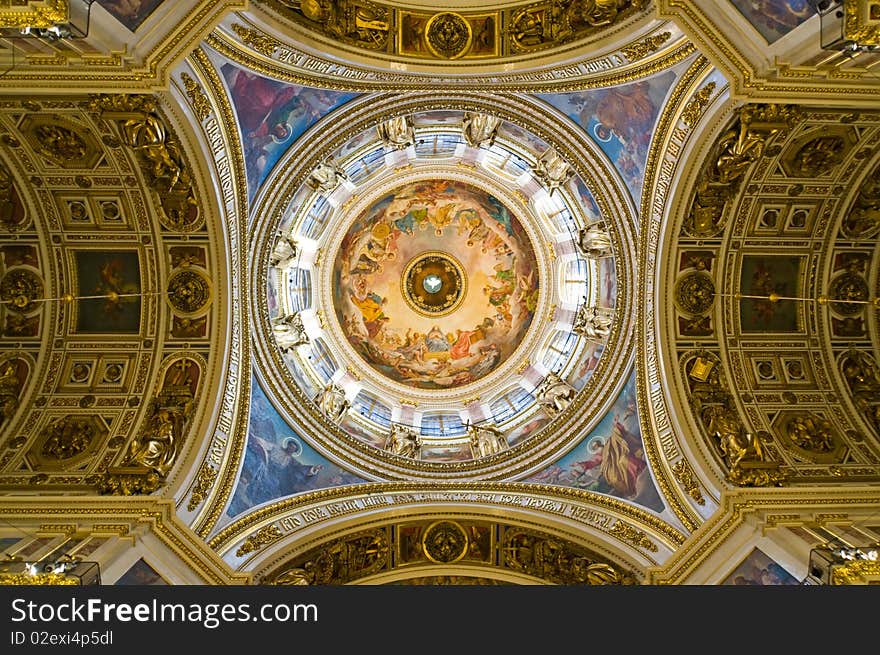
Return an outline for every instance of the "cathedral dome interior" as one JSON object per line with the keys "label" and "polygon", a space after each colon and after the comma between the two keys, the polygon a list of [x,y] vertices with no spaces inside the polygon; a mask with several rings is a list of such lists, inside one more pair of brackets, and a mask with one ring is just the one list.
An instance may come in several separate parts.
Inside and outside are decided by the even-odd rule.
{"label": "cathedral dome interior", "polygon": [[0,583],[32,584],[26,563],[69,562],[66,575],[84,585],[732,585],[877,584],[880,576],[880,7],[877,2],[607,0],[399,2],[380,0],[38,0],[3,3],[0,18],[0,468]]}

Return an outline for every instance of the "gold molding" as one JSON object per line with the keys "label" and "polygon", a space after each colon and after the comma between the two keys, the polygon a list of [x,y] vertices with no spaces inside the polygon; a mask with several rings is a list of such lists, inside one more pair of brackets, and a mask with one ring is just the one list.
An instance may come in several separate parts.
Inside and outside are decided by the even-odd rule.
{"label": "gold molding", "polygon": [[23,6],[19,3],[14,3],[10,0],[0,3],[0,28],[46,28],[61,24],[67,21],[69,16],[69,0],[46,0],[40,1],[30,0]]}
{"label": "gold molding", "polygon": [[0,518],[5,522],[21,526],[34,517],[76,522],[80,531],[94,534],[121,535],[144,530],[150,531],[167,547],[185,562],[191,570],[208,584],[249,584],[252,578],[249,574],[234,571],[178,518],[174,503],[169,499],[154,497],[28,497],[0,497]]}

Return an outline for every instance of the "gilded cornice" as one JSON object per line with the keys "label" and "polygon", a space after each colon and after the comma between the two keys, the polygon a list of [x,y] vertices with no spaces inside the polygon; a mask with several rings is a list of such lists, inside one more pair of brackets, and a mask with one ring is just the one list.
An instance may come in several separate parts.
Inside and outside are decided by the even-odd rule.
{"label": "gilded cornice", "polygon": [[[743,38],[738,30],[722,29],[713,23],[705,8],[698,3],[682,0],[657,0],[657,16],[677,22],[699,50],[717,66],[731,83],[731,97],[736,100],[774,102],[792,102],[802,104],[820,104],[826,106],[853,106],[876,107],[877,101],[878,85],[875,73],[869,68],[842,70],[836,67],[821,67],[810,65],[793,65],[777,61],[768,64],[766,52],[760,49],[750,56],[738,44]],[[826,53],[820,49],[820,36],[816,30],[811,52]],[[713,11],[722,11],[722,6],[711,5]],[[732,6],[728,6],[729,11],[736,11]]]}
{"label": "gilded cornice", "polygon": [[256,548],[246,548],[237,555],[237,559],[270,545],[295,542],[298,550],[308,549],[310,543],[303,538],[321,529],[321,541],[340,519],[349,531],[354,524],[361,526],[367,514],[374,518],[383,511],[398,516],[404,507],[407,516],[412,516],[412,505],[418,505],[426,513],[446,513],[439,507],[453,505],[461,511],[483,507],[505,512],[512,517],[523,512],[556,522],[560,520],[571,528],[578,524],[602,534],[623,549],[641,553],[641,558],[656,559],[675,551],[687,538],[680,531],[655,515],[619,499],[578,489],[523,483],[472,482],[468,483],[404,482],[386,482],[318,490],[279,501],[253,511],[223,528],[209,540],[208,545],[226,558],[233,548],[261,530],[272,529]]}
{"label": "gilded cornice", "polygon": [[838,519],[845,517],[853,521],[862,521],[873,515],[880,502],[880,494],[875,487],[854,487],[846,489],[822,488],[778,489],[751,489],[725,490],[722,495],[718,511],[700,526],[696,532],[660,567],[648,571],[645,583],[670,585],[686,583],[688,576],[713,553],[718,551],[738,528],[744,525],[751,517],[760,523],[775,524],[776,515],[784,513],[786,524],[813,523],[823,514],[833,512]]}
{"label": "gilded cornice", "polygon": [[177,518],[174,504],[171,500],[152,497],[135,498],[87,497],[54,498],[50,497],[0,497],[0,517],[4,522],[24,526],[36,516],[41,521],[63,521],[67,523],[75,522],[79,530],[89,533],[127,534],[139,530],[148,530],[185,562],[208,584],[248,584],[252,580],[249,574],[231,571],[226,563],[185,525]]}
{"label": "gilded cornice", "polygon": [[[248,3],[241,0],[199,0],[199,2],[172,20],[167,18],[163,23],[169,31],[155,43],[129,43],[119,52],[71,55],[72,50],[60,51],[53,57],[26,57],[27,63],[19,64],[0,77],[0,88],[23,93],[56,93],[60,90],[87,93],[150,92],[166,89],[171,70],[204,39],[205,35],[229,12],[245,9]],[[152,31],[144,39],[154,38]],[[131,52],[139,52],[136,57]]]}
{"label": "gilded cornice", "polygon": [[670,170],[661,170],[661,160],[675,129],[678,136],[677,150],[680,154],[682,140],[693,134],[692,130],[684,131],[676,126],[687,107],[687,102],[694,87],[700,84],[713,70],[705,58],[699,56],[681,78],[667,101],[655,127],[655,134],[664,136],[653,140],[645,168],[645,180],[641,201],[639,241],[636,336],[637,350],[637,393],[646,455],[663,496],[678,517],[689,530],[695,529],[701,520],[690,504],[697,500],[692,496],[694,486],[678,484],[673,466],[685,460],[682,456],[682,449],[673,444],[681,437],[675,434],[667,414],[665,419],[658,421],[658,412],[663,409],[662,388],[665,383],[662,361],[656,356],[658,336],[654,331],[654,305],[657,299],[652,297],[649,283],[655,273],[658,234],[662,216],[655,216],[655,207],[666,200],[665,193],[669,187],[667,182],[661,193],[657,188],[660,174],[669,176]]}
{"label": "gilded cornice", "polygon": [[[445,89],[459,91],[472,90],[502,92],[561,92],[618,85],[647,77],[672,66],[693,54],[696,50],[688,40],[670,38],[658,51],[646,53],[645,57],[618,67],[618,60],[606,61],[608,57],[559,68],[559,64],[527,73],[493,73],[442,75],[411,72],[391,72],[387,68],[377,69],[351,62],[342,62],[315,54],[293,43],[282,43],[275,38],[265,34],[243,19],[232,23],[231,32],[222,27],[211,33],[206,40],[207,45],[244,67],[274,78],[299,84],[344,91],[437,91]],[[639,52],[644,35],[627,45]],[[667,26],[656,30],[660,34],[675,27]]]}
{"label": "gilded cornice", "polygon": [[[313,446],[334,461],[343,462],[367,477],[439,479],[487,478],[498,479],[522,475],[535,470],[552,454],[560,454],[577,442],[587,428],[600,418],[622,386],[634,347],[631,339],[634,310],[630,311],[634,276],[634,221],[626,190],[614,169],[579,130],[570,129],[540,101],[506,96],[487,97],[462,93],[368,96],[350,102],[345,117],[322,131],[318,123],[276,167],[282,173],[264,183],[252,215],[270,217],[253,228],[249,260],[259,267],[252,277],[252,319],[255,325],[256,366],[268,392],[278,401],[278,408]],[[268,337],[269,316],[265,296],[269,240],[293,196],[309,172],[333,150],[364,129],[388,117],[437,108],[487,111],[528,129],[566,153],[582,153],[565,157],[592,187],[603,214],[617,217],[615,224],[621,257],[615,257],[616,276],[619,283],[618,320],[597,369],[572,405],[545,430],[545,439],[531,438],[485,461],[436,463],[392,457],[332,426],[292,380],[278,349]],[[583,153],[594,153],[587,162]]]}
{"label": "gilded cornice", "polygon": [[[208,535],[219,518],[232,492],[246,441],[250,384],[250,347],[249,326],[243,312],[248,296],[246,259],[243,255],[247,237],[247,218],[248,212],[244,161],[238,134],[234,127],[237,123],[220,77],[205,53],[199,48],[190,57],[192,70],[211,108],[211,114],[205,115],[200,124],[208,149],[215,157],[213,164],[222,196],[221,203],[226,219],[229,260],[230,296],[239,302],[230,303],[229,332],[218,331],[217,337],[229,342],[222,345],[227,355],[227,373],[220,397],[220,411],[216,426],[204,445],[201,463],[190,467],[199,471],[193,489],[188,512],[199,511],[189,520],[194,529],[202,538]],[[223,180],[228,180],[232,186],[227,194]],[[213,480],[206,486],[205,479]]]}

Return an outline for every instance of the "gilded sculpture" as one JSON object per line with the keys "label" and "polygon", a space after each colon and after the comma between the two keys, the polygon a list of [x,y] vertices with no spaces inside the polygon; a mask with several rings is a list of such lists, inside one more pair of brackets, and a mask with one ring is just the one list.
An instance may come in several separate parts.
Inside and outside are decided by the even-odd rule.
{"label": "gilded sculpture", "polygon": [[554,372],[549,372],[536,389],[534,394],[540,406],[551,416],[553,416],[564,411],[573,401],[576,394],[576,390],[563,380]]}
{"label": "gilded sculpture", "polygon": [[777,133],[792,126],[799,118],[800,114],[794,105],[756,104],[741,107],[737,122],[720,136],[713,154],[701,173],[696,185],[696,192],[689,215],[685,221],[683,228],[688,235],[695,237],[713,236],[723,229],[726,204],[738,191],[745,173],[764,153],[766,145]]}
{"label": "gilded sculpture", "polygon": [[338,423],[344,418],[351,405],[350,401],[346,398],[344,390],[335,384],[331,383],[326,386],[317,399],[317,403],[323,414],[329,418],[333,422]]}
{"label": "gilded sculpture", "polygon": [[307,179],[308,186],[313,189],[328,195],[340,185],[343,180],[347,179],[347,175],[343,169],[331,158],[318,164]]}
{"label": "gilded sculpture", "polygon": [[384,145],[390,149],[395,150],[401,150],[415,144],[415,133],[411,116],[399,116],[387,120],[381,123],[377,127],[377,132]]}
{"label": "gilded sculpture", "polygon": [[561,155],[554,148],[550,148],[543,153],[532,167],[533,174],[545,187],[548,193],[552,195],[555,190],[565,185],[573,176],[575,171]]}
{"label": "gilded sculpture", "polygon": [[609,337],[613,323],[613,316],[614,312],[613,308],[590,306],[582,304],[579,309],[571,331],[593,341],[604,342]]}
{"label": "gilded sculpture", "polygon": [[299,312],[294,312],[277,317],[272,321],[276,339],[282,350],[289,351],[301,345],[306,345],[310,343],[310,340]]}
{"label": "gilded sculpture", "polygon": [[599,259],[612,256],[613,252],[611,237],[603,222],[599,222],[579,229],[576,244],[579,251],[585,256],[591,259]]}
{"label": "gilded sculpture", "polygon": [[497,428],[491,425],[485,424],[468,424],[467,429],[470,440],[470,445],[472,456],[476,458],[492,455],[507,449],[509,445],[503,433]]}
{"label": "gilded sculpture", "polygon": [[149,185],[158,196],[163,212],[160,221],[169,229],[187,233],[198,228],[201,222],[192,179],[179,144],[167,130],[164,121],[159,115],[156,101],[151,96],[104,96],[94,96],[89,107],[106,118],[118,121],[122,141],[137,153]]}
{"label": "gilded sculpture", "polygon": [[636,583],[631,575],[573,545],[554,537],[532,533],[524,530],[511,529],[504,535],[503,562],[505,567],[559,584],[576,585],[627,585]]}
{"label": "gilded sculpture", "polygon": [[854,239],[868,239],[880,232],[880,168],[876,168],[862,183],[857,196],[851,208],[844,217],[841,226],[841,232],[844,237]]}
{"label": "gilded sculpture", "polygon": [[12,417],[19,405],[19,397],[23,385],[23,381],[19,373],[19,359],[5,360],[0,366],[0,424],[2,424]]}
{"label": "gilded sculpture", "polygon": [[464,112],[463,117],[462,133],[468,145],[478,148],[481,147],[490,147],[494,142],[502,122],[500,118],[488,114],[477,112]]}
{"label": "gilded sculpture", "polygon": [[419,434],[409,427],[398,424],[391,424],[384,449],[391,454],[418,459],[420,454],[421,444]]}

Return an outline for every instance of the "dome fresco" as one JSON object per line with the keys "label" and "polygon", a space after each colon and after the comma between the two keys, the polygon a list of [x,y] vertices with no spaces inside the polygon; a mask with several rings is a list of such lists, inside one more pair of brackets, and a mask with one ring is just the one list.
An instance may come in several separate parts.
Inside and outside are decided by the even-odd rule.
{"label": "dome fresco", "polygon": [[437,179],[411,183],[386,195],[361,214],[349,228],[336,255],[332,273],[336,295],[335,314],[349,343],[374,369],[397,382],[423,389],[440,389],[462,386],[479,380],[511,355],[532,323],[539,290],[538,271],[533,249],[519,222],[499,200],[476,187],[459,182]]}
{"label": "dome fresco", "polygon": [[[288,378],[300,394],[318,404],[332,391],[347,408],[332,427],[369,448],[370,457],[382,457],[392,426],[404,427],[419,436],[418,462],[441,465],[482,459],[492,452],[474,450],[471,425],[504,430],[506,448],[540,437],[557,411],[542,405],[542,382],[552,373],[574,395],[590,387],[580,400],[586,404],[602,385],[589,383],[608,345],[605,338],[589,338],[571,331],[583,307],[602,307],[610,323],[620,286],[612,252],[589,258],[577,243],[582,227],[599,224],[601,216],[589,182],[572,173],[550,191],[531,174],[552,149],[524,126],[501,121],[494,139],[478,148],[470,145],[462,133],[466,112],[446,109],[415,112],[410,117],[416,136],[406,148],[392,148],[383,143],[379,128],[367,127],[332,149],[333,185],[316,186],[315,177],[293,190],[278,231],[286,241],[269,256],[277,259],[280,247],[288,256],[270,268],[267,290],[268,333],[274,339]],[[295,315],[305,336],[293,345],[286,322]],[[318,170],[326,182],[329,164]]]}

